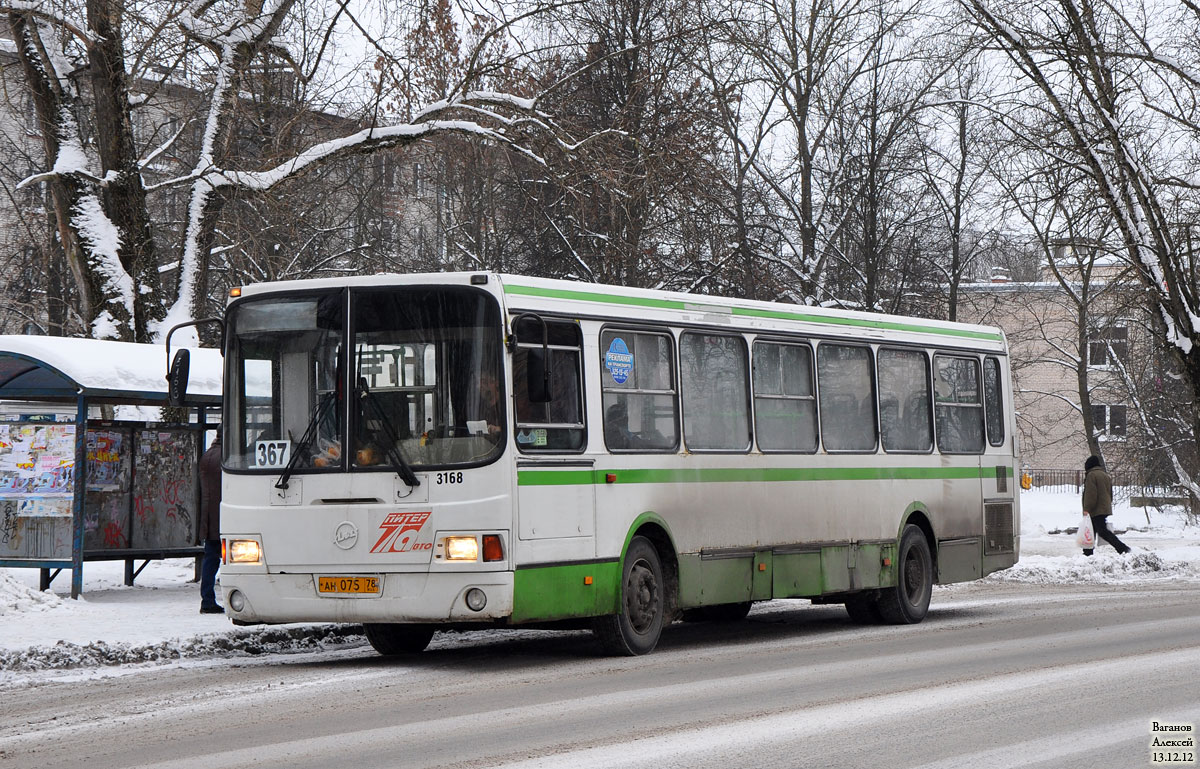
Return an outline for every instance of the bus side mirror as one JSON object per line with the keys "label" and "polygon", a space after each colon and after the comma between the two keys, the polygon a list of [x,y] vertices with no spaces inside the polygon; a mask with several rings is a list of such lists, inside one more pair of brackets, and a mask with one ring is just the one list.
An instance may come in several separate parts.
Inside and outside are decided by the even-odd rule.
{"label": "bus side mirror", "polygon": [[[190,363],[190,352],[185,348],[177,351],[168,368],[166,378],[168,383],[167,394],[168,405],[172,407],[180,407],[184,405],[189,375]],[[175,331],[181,328],[211,323],[219,324],[221,330],[222,346],[225,339],[225,325],[222,319],[215,317],[211,317],[186,322],[175,325],[168,332],[165,340],[166,352],[169,357],[171,352],[170,344],[171,338]]]}
{"label": "bus side mirror", "polygon": [[184,405],[190,370],[190,351],[185,348],[177,351],[170,365],[167,377],[168,384],[167,393],[168,404],[173,407],[179,407]]}
{"label": "bus side mirror", "polygon": [[553,399],[549,380],[549,370],[547,366],[547,349],[527,348],[526,369],[525,373],[528,390],[528,398],[531,403],[547,403]]}

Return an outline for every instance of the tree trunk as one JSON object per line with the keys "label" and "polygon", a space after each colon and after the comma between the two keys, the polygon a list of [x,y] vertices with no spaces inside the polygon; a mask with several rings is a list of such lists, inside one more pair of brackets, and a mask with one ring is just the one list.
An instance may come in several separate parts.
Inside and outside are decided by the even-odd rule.
{"label": "tree trunk", "polygon": [[88,25],[95,38],[88,49],[89,66],[95,104],[96,142],[102,170],[109,180],[102,193],[103,208],[121,236],[119,261],[134,282],[133,318],[129,335],[133,341],[150,342],[148,323],[161,318],[164,307],[160,298],[156,256],[133,131],[121,27],[124,8],[124,0],[87,0]]}

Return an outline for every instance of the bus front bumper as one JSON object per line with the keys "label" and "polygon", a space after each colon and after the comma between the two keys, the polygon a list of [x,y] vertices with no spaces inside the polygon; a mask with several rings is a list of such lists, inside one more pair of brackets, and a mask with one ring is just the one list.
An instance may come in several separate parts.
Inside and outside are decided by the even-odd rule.
{"label": "bus front bumper", "polygon": [[[489,622],[512,615],[514,581],[512,572],[429,573],[389,573],[380,575],[380,590],[372,595],[318,594],[316,575],[310,573],[256,574],[229,573],[223,568],[220,578],[227,616],[238,622],[251,623],[324,622],[370,623],[403,622],[438,623]],[[468,593],[477,607],[479,594],[479,590],[486,599],[483,607],[477,610],[468,605]]]}

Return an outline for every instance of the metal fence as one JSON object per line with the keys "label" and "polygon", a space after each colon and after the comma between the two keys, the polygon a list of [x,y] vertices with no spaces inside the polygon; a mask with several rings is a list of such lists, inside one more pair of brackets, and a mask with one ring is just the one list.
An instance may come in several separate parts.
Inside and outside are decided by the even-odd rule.
{"label": "metal fence", "polygon": [[[1154,486],[1146,485],[1131,472],[1109,471],[1113,481],[1113,498],[1130,500],[1139,505],[1185,504],[1187,500],[1187,492],[1181,486]],[[1059,493],[1082,494],[1085,473],[1082,469],[1068,470],[1023,468],[1021,472],[1021,486],[1025,489],[1034,489]]]}

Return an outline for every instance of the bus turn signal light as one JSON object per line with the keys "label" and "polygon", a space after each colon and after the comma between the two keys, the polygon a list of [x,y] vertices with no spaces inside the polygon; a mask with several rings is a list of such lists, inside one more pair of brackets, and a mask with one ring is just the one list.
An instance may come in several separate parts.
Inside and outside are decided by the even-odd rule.
{"label": "bus turn signal light", "polygon": [[503,550],[500,537],[497,535],[483,535],[483,562],[493,562],[503,560]]}

